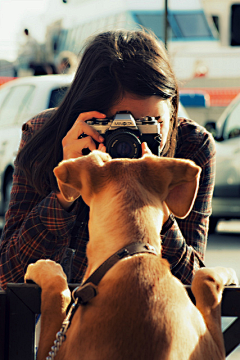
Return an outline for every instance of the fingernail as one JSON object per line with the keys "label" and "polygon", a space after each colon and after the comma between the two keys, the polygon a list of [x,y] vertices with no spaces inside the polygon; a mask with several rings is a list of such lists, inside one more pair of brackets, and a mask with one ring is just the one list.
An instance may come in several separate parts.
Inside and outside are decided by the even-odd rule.
{"label": "fingernail", "polygon": [[100,134],[99,139],[100,141],[104,141],[104,139]]}

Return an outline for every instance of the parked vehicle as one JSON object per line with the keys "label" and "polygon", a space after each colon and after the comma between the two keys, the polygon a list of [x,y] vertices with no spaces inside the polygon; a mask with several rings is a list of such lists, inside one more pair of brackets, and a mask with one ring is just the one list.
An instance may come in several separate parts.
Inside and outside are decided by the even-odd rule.
{"label": "parked vehicle", "polygon": [[216,162],[216,179],[213,197],[213,211],[210,220],[210,233],[214,232],[218,222],[221,219],[240,219],[240,93],[225,110],[216,123],[209,123],[205,126],[213,133],[216,140],[216,147],[217,151]]}
{"label": "parked vehicle", "polygon": [[12,177],[14,165],[14,161],[19,145],[21,134],[21,130],[22,124],[41,111],[45,109],[57,106],[63,97],[73,78],[73,75],[46,75],[48,76],[27,77],[19,78],[8,82],[0,87],[0,215],[4,214],[8,206],[10,193],[12,184]]}
{"label": "parked vehicle", "polygon": [[[12,177],[14,166],[14,160],[16,156],[21,136],[21,130],[22,124],[41,111],[45,109],[57,106],[61,101],[72,81],[74,75],[46,75],[48,76],[25,77],[10,81],[0,87],[0,175],[0,215],[4,215],[8,206],[12,182]],[[180,103],[179,112],[179,116],[188,117],[185,110]]]}

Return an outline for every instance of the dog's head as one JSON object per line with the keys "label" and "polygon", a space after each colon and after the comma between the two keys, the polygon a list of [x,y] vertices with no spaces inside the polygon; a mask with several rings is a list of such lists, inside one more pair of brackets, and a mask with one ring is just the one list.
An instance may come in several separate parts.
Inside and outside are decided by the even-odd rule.
{"label": "dog's head", "polygon": [[141,158],[137,159],[113,159],[106,153],[95,150],[88,155],[83,157],[63,161],[53,170],[57,180],[59,188],[64,198],[68,201],[73,201],[81,195],[86,204],[90,206],[93,195],[100,193],[101,189],[104,189],[114,183],[125,188],[130,185],[132,189],[142,187],[155,196],[160,198],[161,201],[165,201],[171,212],[177,217],[182,218],[186,217],[191,210],[197,193],[201,168],[193,162],[189,160],[158,157],[154,155],[145,155]]}

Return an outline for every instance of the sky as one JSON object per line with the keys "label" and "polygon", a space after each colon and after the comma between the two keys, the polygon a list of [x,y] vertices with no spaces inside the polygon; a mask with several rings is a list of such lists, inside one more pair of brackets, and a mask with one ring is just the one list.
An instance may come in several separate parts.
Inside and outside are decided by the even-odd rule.
{"label": "sky", "polygon": [[31,35],[35,38],[40,42],[44,42],[45,32],[45,28],[43,22],[43,18],[39,22],[39,16],[46,11],[48,4],[49,0],[0,0],[0,59],[5,59],[9,61],[14,61],[16,57],[19,42],[24,41],[23,29],[27,28],[31,29]]}

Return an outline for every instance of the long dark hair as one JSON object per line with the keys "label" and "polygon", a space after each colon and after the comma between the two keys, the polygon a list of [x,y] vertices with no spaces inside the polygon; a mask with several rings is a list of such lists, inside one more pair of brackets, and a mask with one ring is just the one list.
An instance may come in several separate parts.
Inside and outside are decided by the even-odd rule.
{"label": "long dark hair", "polygon": [[17,157],[17,162],[19,166],[25,173],[30,182],[40,194],[45,196],[51,190],[57,190],[56,180],[53,173],[53,169],[62,159],[62,139],[71,128],[80,113],[93,110],[106,113],[126,92],[145,97],[156,95],[164,99],[171,99],[172,109],[171,127],[168,136],[168,140],[163,152],[163,156],[174,156],[177,130],[178,90],[177,82],[169,62],[167,54],[164,48],[153,34],[146,30],[134,31],[117,30],[101,33],[90,39],[85,48],[74,79],[62,103],[52,116],[32,138],[20,152]]}

